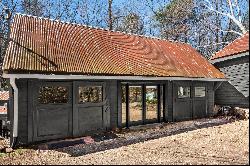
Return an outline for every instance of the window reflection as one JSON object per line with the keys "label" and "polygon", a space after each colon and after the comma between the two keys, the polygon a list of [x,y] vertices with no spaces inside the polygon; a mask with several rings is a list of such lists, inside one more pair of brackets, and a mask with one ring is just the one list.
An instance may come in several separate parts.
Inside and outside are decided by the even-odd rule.
{"label": "window reflection", "polygon": [[158,100],[157,95],[158,97],[157,90],[157,86],[146,86],[146,119],[149,120],[157,120],[157,114],[158,104]]}
{"label": "window reflection", "polygon": [[68,101],[68,89],[65,87],[49,86],[40,87],[39,92],[38,98],[38,102],[41,104],[58,103],[67,103]]}
{"label": "window reflection", "polygon": [[129,86],[129,106],[130,118],[130,122],[131,122],[134,123],[132,122],[142,121],[142,86]]}
{"label": "window reflection", "polygon": [[195,97],[205,97],[206,88],[204,87],[195,87]]}
{"label": "window reflection", "polygon": [[178,98],[190,98],[190,87],[185,87],[179,86],[178,89]]}
{"label": "window reflection", "polygon": [[78,102],[80,103],[91,102],[95,103],[102,102],[103,98],[102,100],[102,86],[85,86],[83,87],[79,87],[79,98]]}
{"label": "window reflection", "polygon": [[122,124],[125,125],[126,123],[126,86],[124,85],[122,85],[122,95],[121,93],[122,97]]}

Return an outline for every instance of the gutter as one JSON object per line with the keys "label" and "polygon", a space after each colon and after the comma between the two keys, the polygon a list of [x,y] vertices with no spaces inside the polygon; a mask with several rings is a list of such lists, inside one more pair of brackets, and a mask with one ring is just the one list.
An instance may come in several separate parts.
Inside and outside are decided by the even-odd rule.
{"label": "gutter", "polygon": [[233,55],[225,56],[227,57],[222,57],[210,60],[208,61],[212,64],[213,64],[224,61],[233,59],[242,57],[247,56],[249,56],[249,49],[248,51],[240,53],[237,53]]}
{"label": "gutter", "polygon": [[226,78],[207,78],[183,77],[158,77],[140,76],[99,76],[81,75],[58,75],[50,74],[52,75],[38,74],[9,74],[3,73],[3,78],[14,78],[19,79],[23,78],[34,79],[42,79],[63,80],[67,79],[72,80],[91,80],[89,79],[98,80],[132,80],[130,81],[136,80],[140,80],[140,81],[144,80],[148,80],[148,81],[152,80],[158,81],[162,80],[163,81],[170,80],[174,80],[178,81],[182,80],[186,80],[207,81],[228,81],[228,79]]}
{"label": "gutter", "polygon": [[15,82],[15,78],[10,78],[10,85],[12,86],[14,93],[14,107],[13,122],[13,140],[11,146],[12,147],[14,147],[16,143],[18,135],[18,89]]}

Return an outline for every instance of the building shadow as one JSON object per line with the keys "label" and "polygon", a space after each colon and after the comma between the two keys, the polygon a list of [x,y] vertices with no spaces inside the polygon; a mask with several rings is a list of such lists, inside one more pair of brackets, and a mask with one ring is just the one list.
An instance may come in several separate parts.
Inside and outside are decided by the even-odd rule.
{"label": "building shadow", "polygon": [[[211,127],[218,126],[233,122],[234,121],[226,120],[225,121],[221,121],[208,123],[198,123],[190,126],[186,126],[178,129],[170,130],[165,129],[164,125],[168,125],[169,124],[165,124],[159,129],[155,129],[155,130],[151,132],[147,132],[147,129],[142,129],[138,129],[138,131],[142,131],[143,130],[143,133],[139,134],[133,134],[133,133],[126,137],[121,137],[120,135],[125,132],[131,132],[127,130],[122,130],[119,132],[108,132],[97,135],[92,135],[91,137],[94,141],[87,143],[83,141],[79,141],[81,139],[75,140],[77,141],[75,145],[68,145],[67,143],[63,142],[62,142],[57,145],[49,146],[49,149],[52,150],[69,154],[71,157],[75,157],[84,155],[97,152],[113,149],[121,147],[146,141],[174,135],[179,134],[190,131],[193,131],[199,129]],[[136,130],[131,131],[136,133]],[[63,146],[66,145],[67,147]]]}

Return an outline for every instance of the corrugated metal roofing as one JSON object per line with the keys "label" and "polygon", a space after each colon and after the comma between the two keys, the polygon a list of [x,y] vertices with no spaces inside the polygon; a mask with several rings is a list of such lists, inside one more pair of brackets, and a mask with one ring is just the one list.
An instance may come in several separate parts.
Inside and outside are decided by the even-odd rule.
{"label": "corrugated metal roofing", "polygon": [[9,100],[9,91],[0,91],[0,100]]}
{"label": "corrugated metal roofing", "polygon": [[64,73],[94,75],[116,75],[157,76],[215,78],[224,78],[223,74],[213,66],[193,48],[190,45],[147,37],[127,34],[96,28],[89,27],[82,25],[66,23],[54,20],[23,15],[18,14],[14,16],[11,31],[11,39],[4,60],[3,69],[9,73],[27,73],[31,72],[38,73],[52,73],[57,74]]}
{"label": "corrugated metal roofing", "polygon": [[211,60],[220,58],[228,56],[233,55],[244,52],[249,51],[249,32],[246,33],[242,36],[226,46],[221,50],[214,54],[211,58]]}
{"label": "corrugated metal roofing", "polygon": [[0,106],[0,114],[7,114],[7,108],[4,106]]}

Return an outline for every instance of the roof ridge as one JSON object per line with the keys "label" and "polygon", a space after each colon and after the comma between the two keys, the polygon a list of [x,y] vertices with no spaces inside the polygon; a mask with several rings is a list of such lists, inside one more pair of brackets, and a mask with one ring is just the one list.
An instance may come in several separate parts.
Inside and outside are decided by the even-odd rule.
{"label": "roof ridge", "polygon": [[135,36],[142,37],[150,39],[153,39],[165,41],[175,43],[177,43],[191,45],[190,43],[187,43],[179,41],[169,39],[165,39],[160,37],[145,35],[141,35],[133,33],[127,33],[122,31],[112,30],[108,30],[110,29],[94,26],[83,24],[71,22],[55,19],[53,19],[45,17],[31,15],[27,14],[19,13],[15,13],[15,15],[25,16],[30,17],[41,19],[53,21],[58,22],[62,22],[60,23],[66,24],[82,26],[93,29],[102,30],[108,31],[109,32],[113,32],[122,33],[122,34]]}

